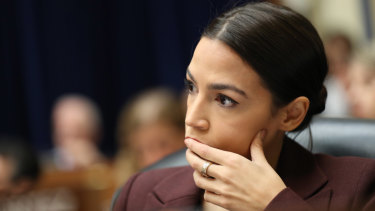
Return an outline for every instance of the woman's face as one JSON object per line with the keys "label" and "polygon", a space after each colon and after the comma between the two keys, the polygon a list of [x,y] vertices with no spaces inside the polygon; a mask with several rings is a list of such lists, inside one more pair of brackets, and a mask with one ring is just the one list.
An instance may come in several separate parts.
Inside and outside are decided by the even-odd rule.
{"label": "woman's face", "polygon": [[197,45],[186,75],[187,80],[186,85],[189,91],[187,103],[187,112],[185,121],[186,127],[186,137],[190,137],[210,146],[224,150],[234,152],[244,156],[250,158],[250,146],[253,139],[258,132],[263,129],[267,129],[267,135],[264,141],[265,149],[278,132],[279,125],[278,114],[271,114],[272,102],[271,94],[261,83],[260,78],[253,69],[230,48],[222,42],[203,37]]}

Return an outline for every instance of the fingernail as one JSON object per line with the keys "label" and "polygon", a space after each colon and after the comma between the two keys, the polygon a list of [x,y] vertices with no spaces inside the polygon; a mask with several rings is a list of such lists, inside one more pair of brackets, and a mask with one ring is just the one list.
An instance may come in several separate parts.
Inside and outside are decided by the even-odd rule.
{"label": "fingernail", "polygon": [[185,144],[188,145],[192,142],[191,141],[190,139],[185,139]]}

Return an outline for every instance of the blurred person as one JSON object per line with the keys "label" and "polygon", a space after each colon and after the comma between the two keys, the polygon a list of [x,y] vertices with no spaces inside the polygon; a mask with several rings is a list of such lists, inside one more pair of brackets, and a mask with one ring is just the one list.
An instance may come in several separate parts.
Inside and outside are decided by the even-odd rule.
{"label": "blurred person", "polygon": [[[52,136],[54,147],[51,151],[43,155],[44,166],[44,170],[41,180],[37,187],[38,192],[33,195],[36,206],[41,207],[45,210],[84,210],[97,211],[105,209],[109,206],[111,195],[114,189],[111,163],[102,155],[98,146],[101,136],[102,122],[99,108],[93,101],[85,96],[77,94],[66,94],[57,99],[51,113],[52,131]],[[39,201],[51,201],[44,206]]]}
{"label": "blurred person", "polygon": [[103,162],[105,160],[98,147],[98,143],[100,139],[101,131],[101,120],[100,111],[93,101],[82,95],[69,94],[61,97],[57,100],[52,112],[53,138],[54,147],[53,154],[53,165],[59,170],[73,170],[85,168],[97,163]]}
{"label": "blurred person", "polygon": [[167,155],[172,153],[184,147],[184,111],[180,98],[176,97],[170,90],[162,88],[148,90],[142,93],[137,96],[132,100],[123,108],[119,117],[117,132],[118,143],[120,147],[116,164],[118,170],[117,175],[117,182],[120,186],[131,175],[137,171],[150,165],[161,159]]}
{"label": "blurred person", "polygon": [[326,54],[328,60],[329,70],[329,74],[331,74],[338,78],[341,82],[346,83],[347,79],[346,74],[351,57],[353,48],[351,40],[345,34],[341,33],[334,33],[329,36],[324,43]]}
{"label": "blurred person", "polygon": [[359,118],[366,118],[375,119],[375,52],[373,48],[366,48],[356,55],[351,62],[348,75],[350,79],[349,94],[350,106],[352,115]]}
{"label": "blurred person", "polygon": [[18,139],[11,137],[0,137],[0,199],[9,198],[7,197],[20,195],[27,192],[32,189],[37,181],[40,174],[40,169],[39,162],[35,153],[30,146]]}
{"label": "blurred person", "polygon": [[352,45],[351,41],[345,34],[341,33],[334,33],[329,35],[324,43],[327,58],[329,67],[329,71],[326,79],[324,83],[327,88],[329,95],[328,93],[326,104],[326,110],[321,114],[325,116],[336,117],[346,117],[350,115],[347,92],[348,82],[347,71],[348,73],[348,67],[352,52]]}

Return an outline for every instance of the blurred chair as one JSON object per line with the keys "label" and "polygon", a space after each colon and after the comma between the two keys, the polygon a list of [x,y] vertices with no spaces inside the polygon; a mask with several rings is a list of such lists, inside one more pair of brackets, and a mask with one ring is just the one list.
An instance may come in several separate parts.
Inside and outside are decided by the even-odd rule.
{"label": "blurred chair", "polygon": [[188,165],[186,158],[185,159],[186,148],[182,148],[184,149],[179,150],[176,152],[167,156],[163,159],[141,170],[143,171],[147,171],[149,170],[162,168],[169,167],[175,167],[179,166]]}
{"label": "blurred chair", "polygon": [[299,133],[292,133],[288,134],[291,138],[295,140],[303,146],[315,153],[323,153],[338,156],[354,156],[371,158],[375,158],[375,120],[346,118],[315,118],[310,126],[310,127]]}

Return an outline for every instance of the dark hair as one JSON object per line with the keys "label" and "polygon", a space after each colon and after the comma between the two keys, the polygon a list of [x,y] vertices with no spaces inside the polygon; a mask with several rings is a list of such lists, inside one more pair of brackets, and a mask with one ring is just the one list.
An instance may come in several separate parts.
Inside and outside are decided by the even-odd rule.
{"label": "dark hair", "polygon": [[0,136],[0,156],[5,158],[11,161],[14,166],[14,170],[10,181],[15,183],[23,179],[26,179],[32,181],[36,181],[40,174],[40,166],[38,158],[36,154],[30,146],[20,139],[18,138],[7,136]]}
{"label": "dark hair", "polygon": [[202,36],[222,41],[239,54],[239,56],[251,66],[261,78],[264,86],[272,93],[273,99],[273,103],[276,108],[286,105],[299,96],[306,96],[310,101],[310,106],[304,121],[294,130],[300,130],[306,127],[309,123],[313,115],[324,111],[327,93],[323,83],[328,68],[325,54],[323,44],[317,32],[310,22],[301,15],[285,7],[274,5],[270,3],[260,2],[262,3],[249,3],[239,7],[234,8],[214,19],[204,31]]}

